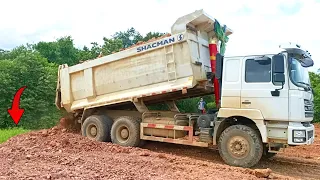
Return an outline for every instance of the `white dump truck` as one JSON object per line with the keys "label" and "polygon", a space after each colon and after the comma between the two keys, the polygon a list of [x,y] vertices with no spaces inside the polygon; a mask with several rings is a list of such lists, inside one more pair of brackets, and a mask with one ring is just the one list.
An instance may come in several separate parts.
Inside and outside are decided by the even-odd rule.
{"label": "white dump truck", "polygon": [[[82,135],[99,141],[110,142],[124,146],[138,146],[147,140],[203,147],[218,146],[219,152],[224,161],[229,165],[245,167],[251,167],[257,164],[262,156],[271,157],[287,146],[305,145],[314,143],[314,127],[311,122],[313,118],[313,93],[310,83],[307,67],[314,66],[310,54],[298,45],[289,45],[273,54],[263,54],[233,57],[225,57],[221,52],[226,39],[234,32],[226,26],[220,26],[219,22],[207,14],[203,10],[199,10],[179,18],[172,26],[171,35],[144,44],[140,44],[116,53],[91,60],[69,67],[65,64],[59,66],[58,74],[56,102],[57,107],[73,114],[81,129]],[[181,113],[179,109],[175,104],[176,100],[201,96],[215,94],[218,111],[211,113]],[[169,111],[159,111],[149,110],[148,105],[164,103],[168,106]]]}

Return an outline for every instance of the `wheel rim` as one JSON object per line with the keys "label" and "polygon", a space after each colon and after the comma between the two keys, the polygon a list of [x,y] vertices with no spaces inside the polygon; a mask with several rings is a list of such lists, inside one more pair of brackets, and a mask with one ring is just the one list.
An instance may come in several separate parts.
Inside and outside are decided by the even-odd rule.
{"label": "wheel rim", "polygon": [[235,136],[231,138],[230,139],[228,143],[228,148],[227,148],[230,154],[235,158],[240,159],[246,157],[248,154],[250,149],[249,142],[243,137],[239,136]]}
{"label": "wheel rim", "polygon": [[119,142],[120,141],[122,143],[126,142],[129,138],[130,134],[129,128],[127,126],[123,125],[119,127],[118,126],[116,136]]}
{"label": "wheel rim", "polygon": [[95,138],[97,136],[98,132],[98,131],[97,127],[93,124],[89,124],[86,130],[87,137],[91,138]]}

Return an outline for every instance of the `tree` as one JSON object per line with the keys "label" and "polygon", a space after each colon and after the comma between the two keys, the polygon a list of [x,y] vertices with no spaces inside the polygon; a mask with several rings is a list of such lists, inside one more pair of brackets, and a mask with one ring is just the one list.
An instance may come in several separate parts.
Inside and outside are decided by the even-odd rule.
{"label": "tree", "polygon": [[0,53],[0,61],[1,59],[3,60],[7,59],[8,60],[13,59],[22,54],[24,54],[28,51],[32,51],[32,45],[28,44],[25,46],[23,45],[15,47],[15,48],[10,51],[1,50]]}
{"label": "tree", "polygon": [[142,40],[144,41],[148,41],[149,39],[156,38],[163,36],[165,33],[155,32],[150,32],[148,33],[144,36]]}
{"label": "tree", "polygon": [[[114,39],[120,39],[122,42],[122,48],[127,48],[135,44],[140,41],[145,41],[145,42],[153,38],[157,38],[160,37],[166,33],[154,32],[150,32],[143,36],[137,31],[132,27],[126,31],[122,31],[116,32],[113,36]],[[131,36],[132,40],[130,38]]]}
{"label": "tree", "polygon": [[314,92],[314,122],[320,122],[320,75],[312,72],[309,72],[311,84],[312,87]]}
{"label": "tree", "polygon": [[81,60],[85,60],[92,59],[94,58],[89,48],[85,46],[84,46],[82,50],[78,50],[77,55],[77,59],[81,61]]}
{"label": "tree", "polygon": [[[44,127],[49,124],[52,125],[53,120],[58,120],[50,118],[57,118],[58,114],[54,107],[56,76],[57,65],[48,63],[47,60],[38,53],[30,50],[23,51],[20,51],[21,54],[16,56],[9,53],[10,56],[15,58],[0,61],[0,93],[2,98],[0,98],[0,128],[10,127],[14,125],[7,112],[7,108],[11,107],[11,102],[16,91],[23,86],[28,86],[21,97],[21,102],[20,106],[26,110],[19,125],[21,125],[27,128]],[[12,53],[16,53],[14,50]]]}
{"label": "tree", "polygon": [[77,55],[78,51],[74,46],[73,40],[70,35],[65,37],[62,37],[53,42],[40,42],[34,45],[34,49],[38,51],[43,57],[47,58],[49,62],[59,64],[64,64],[73,65],[78,63],[79,62],[78,57]]}
{"label": "tree", "polygon": [[1,49],[0,50],[0,60],[7,59],[9,58],[7,57],[9,52],[10,51],[8,51]]}
{"label": "tree", "polygon": [[[114,39],[118,39],[122,41],[122,48],[127,48],[138,42],[143,40],[143,36],[137,31],[132,27],[126,31],[122,31],[116,32],[113,36]],[[131,37],[134,39],[130,40],[130,38]]]}
{"label": "tree", "polygon": [[109,39],[104,37],[104,39],[103,37],[104,43],[102,47],[102,51],[103,55],[108,55],[114,53],[112,52],[116,52],[120,51],[120,50],[123,46],[122,41],[119,39],[113,38],[115,39]]}

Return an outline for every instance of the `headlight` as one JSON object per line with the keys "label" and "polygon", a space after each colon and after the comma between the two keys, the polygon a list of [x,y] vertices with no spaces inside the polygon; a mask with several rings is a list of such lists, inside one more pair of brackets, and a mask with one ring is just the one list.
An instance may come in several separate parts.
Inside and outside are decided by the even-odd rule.
{"label": "headlight", "polygon": [[304,130],[293,130],[293,135],[294,139],[296,137],[300,138],[298,137],[304,137],[302,138],[306,137],[306,131]]}

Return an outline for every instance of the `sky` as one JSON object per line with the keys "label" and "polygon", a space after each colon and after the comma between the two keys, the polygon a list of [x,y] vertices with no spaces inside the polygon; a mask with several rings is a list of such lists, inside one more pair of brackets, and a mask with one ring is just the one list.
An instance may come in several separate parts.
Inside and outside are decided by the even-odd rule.
{"label": "sky", "polygon": [[197,10],[202,9],[212,17],[216,18],[221,24],[225,24],[234,32],[229,38],[226,49],[226,56],[242,55],[246,55],[269,52],[277,49],[280,44],[291,42],[299,44],[310,52],[315,62],[314,67],[309,69],[313,71],[320,68],[320,35],[316,33],[320,31],[320,24],[317,17],[320,17],[320,0],[218,0],[120,0],[113,1],[107,0],[90,0],[85,1],[81,0],[74,1],[50,0],[11,0],[1,2],[0,18],[1,16],[0,31],[0,49],[11,49],[19,45],[30,43],[35,43],[41,41],[53,41],[58,38],[64,36],[71,35],[77,47],[81,48],[85,45],[90,46],[90,42],[95,42],[102,43],[102,38],[110,36],[119,31],[124,31],[131,27],[133,27],[142,34],[152,31],[161,32],[171,32],[171,27],[177,18]]}

